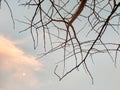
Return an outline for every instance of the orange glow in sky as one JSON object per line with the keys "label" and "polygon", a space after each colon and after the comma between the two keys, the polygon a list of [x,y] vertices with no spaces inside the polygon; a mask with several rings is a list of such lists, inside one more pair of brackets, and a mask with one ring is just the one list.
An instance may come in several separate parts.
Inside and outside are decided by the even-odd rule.
{"label": "orange glow in sky", "polygon": [[[28,55],[27,55],[20,49],[15,46],[13,41],[10,40],[2,36],[0,36],[0,70],[3,72],[8,73],[6,72],[10,72],[12,73],[8,76],[12,76],[10,77],[16,80],[14,81],[21,82],[22,82],[26,84],[31,87],[37,87],[35,86],[39,84],[36,83],[40,83],[39,82],[36,76],[35,77],[35,72],[38,72],[42,70],[42,66],[41,62],[35,59],[35,57]],[[6,81],[5,83],[7,83]],[[9,87],[8,85],[7,87]]]}

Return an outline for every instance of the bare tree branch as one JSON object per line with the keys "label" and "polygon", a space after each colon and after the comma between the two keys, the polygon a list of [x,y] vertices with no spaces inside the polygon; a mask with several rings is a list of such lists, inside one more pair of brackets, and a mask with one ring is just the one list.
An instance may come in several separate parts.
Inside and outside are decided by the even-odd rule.
{"label": "bare tree branch", "polygon": [[[105,36],[110,33],[108,32],[114,32],[114,36],[109,37],[111,38],[120,35],[119,26],[120,28],[120,11],[119,13],[120,7],[120,2],[116,0],[64,0],[26,0],[25,3],[21,4],[21,5],[30,7],[29,8],[29,9],[34,8],[33,14],[31,18],[26,18],[28,22],[24,21],[18,20],[20,22],[29,25],[23,30],[19,32],[24,32],[28,30],[30,30],[34,45],[34,49],[37,49],[39,41],[39,33],[40,31],[43,35],[43,44],[45,52],[42,53],[40,57],[46,56],[50,53],[57,51],[62,50],[63,52],[62,60],[58,61],[54,71],[54,74],[61,80],[73,71],[77,69],[79,71],[79,67],[83,65],[84,68],[87,72],[91,79],[93,84],[93,77],[88,66],[86,62],[87,61],[89,56],[93,58],[93,55],[103,53],[107,53],[110,57],[115,65],[116,66],[117,59],[118,55],[119,52],[120,54],[120,43],[117,39],[116,42],[112,41],[106,41],[104,37]],[[67,67],[67,61],[69,61],[73,56],[75,61],[71,61],[74,63],[72,68],[68,70]],[[62,74],[59,75],[57,72],[58,72],[58,68],[61,62],[62,64],[63,62]],[[14,21],[11,9],[9,5],[6,0],[3,1],[6,2],[6,3],[10,11],[13,22],[14,24]],[[49,44],[51,45],[51,48],[48,48]],[[111,54],[112,51],[115,55]],[[1,3],[2,0],[0,0],[0,5]],[[46,38],[49,37],[49,40]],[[56,41],[54,40],[57,39]]]}

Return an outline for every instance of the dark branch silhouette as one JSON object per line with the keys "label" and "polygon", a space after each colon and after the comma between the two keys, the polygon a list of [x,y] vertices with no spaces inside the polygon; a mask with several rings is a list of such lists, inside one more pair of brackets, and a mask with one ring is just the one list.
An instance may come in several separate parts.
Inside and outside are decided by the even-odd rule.
{"label": "dark branch silhouette", "polygon": [[[56,51],[63,50],[63,55],[62,60],[59,61],[56,66],[54,72],[57,77],[61,80],[70,73],[75,70],[79,70],[79,67],[83,65],[84,68],[87,72],[92,80],[92,84],[93,82],[93,78],[92,74],[91,74],[86,62],[90,56],[91,57],[92,57],[97,54],[104,53],[102,54],[107,53],[110,57],[115,65],[116,66],[118,54],[120,53],[120,42],[108,41],[110,40],[106,41],[104,37],[105,35],[106,37],[107,33],[112,32],[114,33],[114,36],[109,37],[111,38],[117,36],[119,36],[120,32],[119,28],[120,26],[120,2],[116,0],[65,0],[26,0],[25,3],[20,4],[27,7],[29,7],[29,9],[34,8],[33,14],[31,18],[25,18],[29,21],[28,22],[24,22],[20,20],[18,21],[20,22],[29,25],[23,30],[19,32],[26,32],[24,31],[30,30],[34,45],[34,49],[37,49],[39,41],[39,32],[43,34],[43,41],[45,53],[42,53],[40,57],[46,56],[48,54]],[[69,71],[67,68],[66,64],[71,58],[73,59],[74,57],[74,65]],[[62,74],[57,74],[59,66],[62,62],[63,64],[63,69]],[[11,16],[14,23],[14,21],[10,7],[6,0],[3,0],[7,4],[10,11],[11,12]],[[48,48],[49,42],[51,46],[51,48]],[[45,37],[49,36],[49,40]],[[1,0],[0,1],[0,5],[1,3],[2,0]],[[113,53],[115,54],[111,54],[111,52]],[[57,41],[54,40],[57,39]]]}

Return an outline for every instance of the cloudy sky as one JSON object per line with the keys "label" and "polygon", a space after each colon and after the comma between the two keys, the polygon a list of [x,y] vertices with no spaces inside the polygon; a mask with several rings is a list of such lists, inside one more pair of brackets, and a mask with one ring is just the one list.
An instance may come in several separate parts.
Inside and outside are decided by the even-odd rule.
{"label": "cloudy sky", "polygon": [[[98,55],[94,57],[95,61],[94,64],[90,61],[88,65],[90,68],[90,70],[94,78],[94,83],[92,86],[91,81],[91,80],[84,70],[81,67],[81,71],[75,71],[69,75],[61,81],[59,81],[57,77],[54,74],[54,70],[56,61],[55,56],[59,56],[59,52],[55,55],[49,55],[42,59],[37,59],[37,53],[42,51],[38,49],[36,50],[33,49],[33,45],[30,34],[29,32],[19,33],[20,30],[24,29],[24,25],[20,24],[16,21],[16,27],[14,31],[12,22],[8,8],[4,3],[1,9],[0,10],[0,90],[120,90],[120,84],[119,86],[120,80],[120,61],[118,60],[117,68],[115,68],[113,63],[108,56],[104,55],[105,56]],[[23,18],[26,13],[26,11],[21,7],[16,8],[16,2],[15,1],[11,8],[15,11],[14,13],[15,19],[25,19]],[[13,3],[12,1],[8,3]]]}

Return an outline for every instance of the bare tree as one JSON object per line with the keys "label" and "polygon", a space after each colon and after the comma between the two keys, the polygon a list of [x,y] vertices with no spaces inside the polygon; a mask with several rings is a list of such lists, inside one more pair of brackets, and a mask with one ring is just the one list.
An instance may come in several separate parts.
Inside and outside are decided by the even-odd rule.
{"label": "bare tree", "polygon": [[[54,71],[55,75],[57,75],[59,79],[60,80],[76,69],[79,70],[79,67],[82,65],[89,75],[93,83],[93,78],[90,72],[86,62],[88,58],[98,53],[107,53],[113,61],[116,67],[116,62],[118,55],[120,51],[120,44],[119,40],[116,40],[116,42],[112,41],[106,41],[104,37],[106,35],[110,32],[111,32],[115,33],[113,35],[115,36],[110,36],[111,38],[117,36],[119,37],[120,31],[119,32],[120,22],[120,2],[117,0],[27,0],[21,3],[21,5],[28,7],[30,8],[28,9],[34,8],[33,15],[30,20],[30,18],[27,18],[28,22],[19,21],[28,25],[28,27],[20,32],[24,32],[25,31],[30,30],[32,38],[33,38],[34,46],[35,50],[38,46],[39,38],[39,32],[43,31],[44,47],[45,51],[46,52],[41,55],[43,56],[56,51],[63,50],[63,60],[57,63],[56,67]],[[66,64],[69,59],[74,57],[75,65],[70,70],[66,70],[67,67]],[[63,63],[63,74],[59,75],[57,72],[58,67],[60,63]],[[51,47],[48,51],[47,46],[46,46],[49,41],[51,45]],[[49,40],[45,38],[47,37],[45,36],[49,36]],[[57,37],[57,41],[52,40]],[[110,53],[115,53],[113,54]]]}

